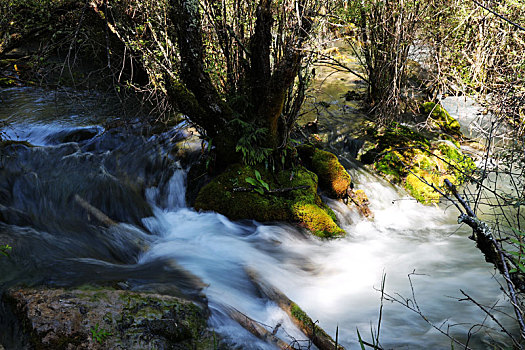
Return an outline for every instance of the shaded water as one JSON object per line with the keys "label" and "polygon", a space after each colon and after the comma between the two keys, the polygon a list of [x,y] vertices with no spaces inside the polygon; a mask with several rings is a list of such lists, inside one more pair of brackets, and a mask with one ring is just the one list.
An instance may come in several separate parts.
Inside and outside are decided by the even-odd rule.
{"label": "shaded water", "polygon": [[[350,349],[358,349],[356,327],[368,341],[371,327],[376,328],[379,311],[381,278],[386,273],[386,292],[413,300],[408,274],[415,272],[412,278],[414,294],[423,313],[430,321],[464,340],[473,324],[495,325],[475,305],[461,300],[460,288],[484,305],[504,304],[504,298],[493,275],[493,267],[487,264],[468,236],[470,231],[456,224],[456,212],[451,208],[422,206],[397,189],[355,165],[350,171],[354,180],[368,195],[376,219],[369,221],[339,202],[330,202],[349,235],[342,239],[324,242],[288,224],[262,224],[250,221],[234,222],[217,213],[199,213],[186,206],[184,198],[186,170],[173,155],[173,145],[185,136],[183,131],[176,130],[150,139],[122,130],[107,131],[97,126],[102,115],[108,116],[107,107],[93,99],[88,109],[68,112],[72,105],[46,100],[48,92],[34,89],[12,89],[0,91],[1,100],[9,102],[9,108],[0,107],[0,119],[9,119],[11,135],[21,135],[35,124],[41,128],[24,135],[42,147],[9,146],[1,156],[0,207],[4,223],[0,223],[0,242],[14,246],[11,259],[0,259],[0,288],[4,289],[19,283],[69,286],[95,282],[135,290],[149,290],[172,294],[186,294],[199,301],[205,296],[212,312],[210,326],[230,341],[246,349],[269,348],[226,316],[228,309],[232,307],[271,327],[284,323],[277,334],[288,342],[305,339],[276,305],[261,296],[246,276],[245,268],[251,268],[297,303],[331,335],[339,326],[339,341]],[[384,302],[380,339],[384,348],[409,349],[450,349],[450,340],[433,329],[420,317],[398,303]],[[106,228],[73,200],[76,193],[120,224]],[[487,347],[491,337],[500,338],[498,330],[489,333],[484,329],[474,334],[470,344],[475,348]],[[57,135],[80,128],[93,128],[98,131],[73,142],[66,142]],[[0,344],[17,344],[6,332],[0,334]],[[510,320],[503,318],[501,322],[512,328]]]}

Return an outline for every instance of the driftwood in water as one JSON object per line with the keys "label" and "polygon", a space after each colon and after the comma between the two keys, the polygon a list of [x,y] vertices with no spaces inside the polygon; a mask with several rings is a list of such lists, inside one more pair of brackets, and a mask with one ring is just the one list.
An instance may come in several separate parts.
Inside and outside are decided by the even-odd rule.
{"label": "driftwood in water", "polygon": [[260,339],[274,345],[280,349],[287,350],[293,349],[290,345],[286,343],[267,330],[254,320],[250,318],[244,314],[234,309],[229,309],[228,312],[230,317],[255,336]]}
{"label": "driftwood in water", "polygon": [[76,194],[74,198],[75,201],[91,215],[94,217],[101,223],[108,227],[116,225],[117,223],[111,219],[101,211],[93,206],[77,194]]}
{"label": "driftwood in water", "polygon": [[[263,282],[255,271],[247,269],[247,274],[260,291],[279,306],[282,310],[286,312],[290,318],[308,337],[320,350],[332,350],[336,349],[336,342],[320,327],[295,303],[291,300],[279,290]],[[342,346],[338,345],[337,350],[345,350]]]}

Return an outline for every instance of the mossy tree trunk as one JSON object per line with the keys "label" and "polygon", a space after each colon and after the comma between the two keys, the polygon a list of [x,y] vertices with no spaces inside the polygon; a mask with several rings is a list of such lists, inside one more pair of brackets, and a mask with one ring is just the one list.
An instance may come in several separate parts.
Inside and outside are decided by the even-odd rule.
{"label": "mossy tree trunk", "polygon": [[[243,137],[243,133],[264,130],[264,140],[258,140],[256,146],[275,151],[285,146],[290,130],[295,119],[283,116],[283,107],[290,89],[299,73],[303,56],[301,49],[312,27],[312,21],[306,14],[305,1],[299,1],[299,19],[284,29],[286,40],[278,52],[272,47],[272,37],[275,33],[275,16],[284,14],[285,8],[271,0],[260,0],[257,5],[255,25],[245,49],[247,59],[243,68],[237,75],[227,74],[230,80],[234,75],[237,81],[229,84],[240,88],[226,94],[215,85],[206,68],[206,60],[199,0],[171,0],[171,20],[175,25],[176,37],[180,54],[180,82],[172,78],[167,90],[172,103],[193,122],[204,130],[207,136],[212,138],[219,162],[224,165],[238,161],[242,156],[235,151],[238,140]],[[221,45],[230,41],[227,36],[231,36],[238,40],[234,33],[225,34],[225,28],[232,28],[222,19],[218,19]],[[235,119],[240,119],[249,126],[247,131],[231,122]],[[225,60],[227,68],[233,66],[227,56]],[[230,50],[222,49],[223,53],[228,54]]]}

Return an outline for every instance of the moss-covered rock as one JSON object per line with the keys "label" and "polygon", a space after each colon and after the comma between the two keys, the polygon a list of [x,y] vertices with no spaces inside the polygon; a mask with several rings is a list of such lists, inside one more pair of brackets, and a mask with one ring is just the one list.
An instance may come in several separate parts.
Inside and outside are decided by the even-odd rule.
{"label": "moss-covered rock", "polygon": [[213,340],[207,329],[208,312],[206,308],[176,297],[154,294],[140,293],[104,288],[88,288],[69,290],[40,288],[42,289],[22,289],[11,291],[5,296],[5,300],[10,304],[23,325],[25,331],[30,334],[32,345],[37,349],[189,349],[213,349]]}
{"label": "moss-covered rock", "polygon": [[347,196],[347,191],[351,183],[351,177],[335,155],[329,152],[321,150],[309,145],[302,145],[297,147],[299,153],[307,168],[313,172],[318,176],[320,188],[327,192],[327,195],[332,198],[343,198]]}
{"label": "moss-covered rock", "polygon": [[455,140],[439,140],[432,143],[420,134],[398,124],[395,124],[384,132],[377,135],[377,146],[363,155],[362,161],[369,164],[373,164],[376,170],[394,184],[402,184],[408,192],[411,195],[419,201],[426,204],[439,201],[440,195],[433,187],[443,188],[444,180],[448,179],[455,184],[460,184],[475,170],[475,166],[471,158],[461,152],[459,145]]}
{"label": "moss-covered rock", "polygon": [[459,122],[455,118],[451,117],[449,113],[440,105],[433,102],[426,102],[421,105],[420,112],[428,116],[432,127],[439,129],[448,134],[456,136],[461,136],[460,126]]}
{"label": "moss-covered rock", "polygon": [[[233,164],[199,191],[194,206],[197,210],[216,211],[234,220],[241,219],[252,219],[263,222],[274,221],[287,221],[294,222],[304,227],[320,237],[335,237],[344,235],[345,231],[337,225],[335,215],[331,209],[324,204],[317,193],[317,176],[303,167],[297,167],[292,170],[283,171],[273,174],[262,167],[252,167]],[[256,171],[260,174],[261,180],[268,185],[270,192],[264,190],[263,185],[259,187],[263,194],[257,192],[257,186],[252,186],[246,179],[257,179]]]}

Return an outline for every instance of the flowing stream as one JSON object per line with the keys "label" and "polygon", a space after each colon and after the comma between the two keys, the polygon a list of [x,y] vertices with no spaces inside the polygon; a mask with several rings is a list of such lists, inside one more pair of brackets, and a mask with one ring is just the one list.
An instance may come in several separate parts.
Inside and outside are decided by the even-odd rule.
{"label": "flowing stream", "polygon": [[[356,330],[371,343],[371,330],[377,332],[381,298],[381,280],[386,275],[385,291],[402,303],[384,300],[380,329],[380,341],[384,348],[407,349],[450,349],[452,341],[430,326],[427,320],[464,342],[471,332],[470,347],[489,349],[492,339],[505,342],[495,324],[473,303],[462,301],[461,289],[480,303],[510,314],[493,270],[468,237],[470,229],[457,225],[456,209],[445,206],[422,206],[400,190],[355,164],[348,166],[354,182],[367,193],[376,219],[368,220],[338,201],[329,202],[348,233],[348,237],[330,241],[320,240],[293,226],[281,223],[233,222],[216,213],[199,213],[186,206],[185,199],[187,164],[174,155],[173,147],[191,146],[192,141],[184,141],[185,132],[177,129],[157,136],[145,136],[133,130],[106,130],[99,124],[115,116],[114,101],[102,101],[100,96],[52,92],[30,88],[0,89],[0,120],[8,121],[7,136],[26,140],[40,147],[10,146],[0,156],[0,203],[5,223],[0,222],[0,242],[14,246],[11,259],[0,258],[0,291],[22,282],[27,285],[73,286],[93,282],[129,289],[188,295],[200,302],[205,297],[212,312],[209,325],[230,342],[246,349],[272,348],[251,335],[227,316],[228,309],[234,308],[269,327],[280,325],[277,335],[287,342],[298,341],[295,345],[308,346],[305,338],[277,306],[260,295],[247,276],[246,269],[253,269],[266,281],[282,291],[299,305],[332,336],[339,328],[339,342],[349,349],[359,349]],[[101,225],[75,202],[77,194],[120,224],[107,227]],[[16,331],[0,333],[0,343],[16,348]],[[505,326],[514,329],[512,321],[495,311]],[[407,308],[403,303],[420,309],[426,320]],[[480,323],[495,330],[480,329]]]}

